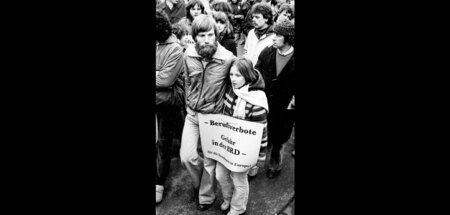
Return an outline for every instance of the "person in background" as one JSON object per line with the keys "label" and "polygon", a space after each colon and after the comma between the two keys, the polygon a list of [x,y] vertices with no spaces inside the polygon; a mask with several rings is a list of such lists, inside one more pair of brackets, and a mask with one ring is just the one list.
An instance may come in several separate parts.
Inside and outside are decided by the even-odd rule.
{"label": "person in background", "polygon": [[242,32],[244,36],[242,43],[239,44],[243,44],[245,41],[245,37],[247,37],[249,31],[254,28],[252,21],[253,16],[252,18],[251,10],[252,6],[256,3],[261,2],[261,0],[244,0],[242,1],[243,7],[247,8],[247,12],[243,14],[245,14],[244,20],[242,26]]}
{"label": "person in background", "polygon": [[[247,4],[242,3],[241,0],[230,0],[229,3],[232,9],[233,18],[233,22],[231,23],[234,29],[234,35],[235,41],[239,41],[241,38],[243,23],[246,14],[250,8],[250,6],[247,2]],[[242,36],[242,40],[243,38],[245,36]]]}
{"label": "person in background", "polygon": [[193,45],[193,40],[192,43],[190,39],[187,38],[189,37],[188,32],[188,27],[179,23],[177,23],[172,25],[172,32],[177,38],[178,42],[183,48],[183,52],[185,51],[188,45]]}
{"label": "person in background", "polygon": [[265,3],[257,3],[252,7],[251,11],[254,29],[250,30],[245,43],[243,52],[243,56],[251,60],[253,65],[256,65],[259,55],[263,49],[273,44],[273,38],[276,36],[273,32],[273,22],[272,11],[269,5]]}
{"label": "person in background", "polygon": [[206,14],[205,9],[205,7],[201,0],[190,0],[188,4],[186,6],[187,15],[181,19],[178,23],[187,26],[188,30],[188,35],[192,35],[192,31],[191,29],[192,23],[195,18],[196,17],[201,14]]}
{"label": "person in background", "polygon": [[[268,104],[266,96],[264,92],[264,82],[259,72],[254,69],[250,60],[245,58],[237,58],[233,63],[229,73],[230,83],[230,87],[227,91],[224,110],[224,114],[233,117],[244,120],[261,123],[265,125],[263,131],[259,157],[265,156],[265,149],[267,145],[267,122]],[[216,162],[216,176],[221,188],[224,201],[221,205],[220,209],[225,211],[229,209],[228,215],[232,215],[245,214],[249,195],[249,184],[247,174],[248,171],[242,172],[232,172],[219,162]]]}
{"label": "person in background", "polygon": [[271,0],[270,4],[271,4],[273,15],[273,16],[275,19],[278,15],[279,10],[280,12],[280,8],[282,4],[290,4],[290,0]]}
{"label": "person in background", "polygon": [[229,19],[230,23],[234,22],[234,17],[231,5],[225,0],[214,0],[211,4],[211,8],[213,13],[216,12],[224,12],[228,17],[228,21]]}
{"label": "person in background", "polygon": [[170,20],[171,24],[176,23],[182,18],[186,16],[186,11],[185,4],[184,0],[166,0],[162,3],[157,4],[156,11],[161,10],[165,12],[168,16]]}
{"label": "person in background", "polygon": [[155,110],[158,122],[158,130],[159,138],[156,145],[156,192],[156,203],[161,202],[163,195],[164,187],[166,179],[170,170],[171,152],[174,138],[180,139],[183,121],[184,95],[183,77],[184,73],[184,66],[183,61],[184,57],[182,48],[177,42],[176,36],[172,32],[172,28],[169,19],[165,13],[161,11],[157,11],[155,21],[156,39],[156,78],[155,82],[156,90],[156,102]]}
{"label": "person in background", "polygon": [[198,194],[198,210],[203,211],[208,209],[215,201],[215,194],[214,190],[216,185],[215,174],[215,164],[214,160],[200,157],[197,150],[200,142],[200,135],[198,114],[217,114],[222,112],[224,104],[227,77],[234,55],[218,43],[219,33],[215,20],[210,15],[201,15],[194,19],[192,25],[192,36],[195,41],[195,45],[187,48],[185,52],[185,66],[186,70],[185,75],[186,102],[187,114],[185,121],[182,137],[180,152],[180,159],[184,168],[186,168],[192,180],[195,192]]}
{"label": "person in background", "polygon": [[218,29],[219,31],[219,35],[218,42],[224,47],[228,50],[232,52],[235,56],[237,55],[236,44],[236,42],[233,37],[233,28],[230,23],[226,14],[222,12],[215,12],[214,11],[213,16],[217,24]]}
{"label": "person in background", "polygon": [[279,8],[277,15],[276,19],[275,17],[275,21],[276,23],[280,23],[285,20],[283,19],[289,19],[287,20],[292,21],[294,18],[294,14],[292,8],[290,4],[282,4]]}
{"label": "person in background", "polygon": [[288,108],[295,91],[296,82],[295,75],[295,64],[294,45],[295,27],[290,21],[286,20],[281,23],[275,24],[274,28],[275,36],[273,39],[273,46],[266,47],[259,55],[257,64],[255,66],[261,73],[265,82],[265,91],[268,99],[270,112],[268,115],[268,139],[269,147],[272,146],[272,150],[269,157],[269,168],[267,172],[267,177],[271,179],[277,177],[280,173],[282,168],[283,154],[283,144],[290,138],[295,118],[293,110]]}

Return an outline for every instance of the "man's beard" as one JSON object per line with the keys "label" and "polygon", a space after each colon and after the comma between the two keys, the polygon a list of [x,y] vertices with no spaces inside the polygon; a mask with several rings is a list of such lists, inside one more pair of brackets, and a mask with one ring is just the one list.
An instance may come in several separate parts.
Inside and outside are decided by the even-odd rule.
{"label": "man's beard", "polygon": [[197,43],[195,44],[195,48],[198,54],[202,57],[208,60],[210,60],[215,52],[216,52],[218,46],[218,42],[216,40],[213,44],[207,45],[202,45],[202,46]]}

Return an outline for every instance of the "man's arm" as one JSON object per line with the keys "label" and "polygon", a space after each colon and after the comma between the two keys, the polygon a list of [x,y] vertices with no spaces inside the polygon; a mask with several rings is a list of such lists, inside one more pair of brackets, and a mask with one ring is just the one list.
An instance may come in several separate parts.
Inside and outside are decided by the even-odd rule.
{"label": "man's arm", "polygon": [[174,83],[175,82],[177,77],[183,69],[183,53],[182,48],[181,46],[177,46],[168,57],[168,59],[166,59],[165,63],[159,72],[156,73],[156,88],[164,88],[171,87]]}
{"label": "man's arm", "polygon": [[188,108],[188,95],[191,93],[189,92],[191,83],[189,77],[189,71],[187,63],[187,56],[184,56],[183,60],[183,64],[185,69],[184,74],[184,78],[185,96],[185,100],[186,108]]}

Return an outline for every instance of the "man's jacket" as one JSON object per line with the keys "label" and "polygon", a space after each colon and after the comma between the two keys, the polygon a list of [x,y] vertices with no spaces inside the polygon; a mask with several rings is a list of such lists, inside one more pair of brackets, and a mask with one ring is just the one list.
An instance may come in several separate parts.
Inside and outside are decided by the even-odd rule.
{"label": "man's jacket", "polygon": [[187,107],[197,112],[204,113],[220,113],[223,107],[223,103],[225,96],[226,85],[232,60],[235,56],[229,51],[219,44],[216,52],[213,56],[211,61],[207,63],[205,67],[203,65],[201,61],[202,57],[197,52],[194,46],[189,46],[185,52],[185,69],[186,67],[185,78],[186,102]]}
{"label": "man's jacket", "polygon": [[293,55],[277,77],[276,72],[276,57],[277,49],[271,46],[264,49],[259,56],[257,64],[255,66],[261,73],[263,77],[265,84],[265,89],[266,95],[268,99],[269,105],[269,109],[273,112],[280,109],[286,109],[292,98],[295,92],[295,87],[296,83],[295,76],[295,49]]}
{"label": "man's jacket", "polygon": [[259,56],[262,50],[269,46],[272,46],[275,35],[273,31],[273,26],[269,26],[267,33],[258,38],[255,33],[255,29],[250,30],[250,32],[248,33],[246,41],[244,47],[244,53],[243,57],[245,57],[251,60],[253,65],[256,65]]}
{"label": "man's jacket", "polygon": [[[156,49],[156,91],[157,104],[159,100],[160,101],[171,100],[170,104],[171,103],[179,105],[183,105],[184,101],[184,96],[183,77],[184,69],[183,58],[184,60],[183,48],[177,42],[176,36],[173,33],[165,42],[157,44]],[[176,92],[174,96],[173,89],[171,88],[175,88]]]}

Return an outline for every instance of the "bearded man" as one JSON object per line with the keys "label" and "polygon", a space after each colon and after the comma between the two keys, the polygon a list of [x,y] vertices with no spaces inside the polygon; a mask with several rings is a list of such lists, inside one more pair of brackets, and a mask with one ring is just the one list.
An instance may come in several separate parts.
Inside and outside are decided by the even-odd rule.
{"label": "bearded man", "polygon": [[198,209],[203,211],[209,208],[215,202],[215,195],[214,190],[216,185],[215,176],[215,160],[200,157],[197,151],[198,144],[200,143],[200,137],[198,113],[209,114],[217,114],[222,112],[228,74],[232,61],[235,57],[232,53],[218,43],[219,32],[215,20],[210,16],[201,14],[192,22],[192,36],[195,41],[195,46],[189,46],[185,52],[185,82],[187,114],[183,130],[180,152],[180,159],[183,165],[187,170],[193,182],[194,189],[199,201]]}

